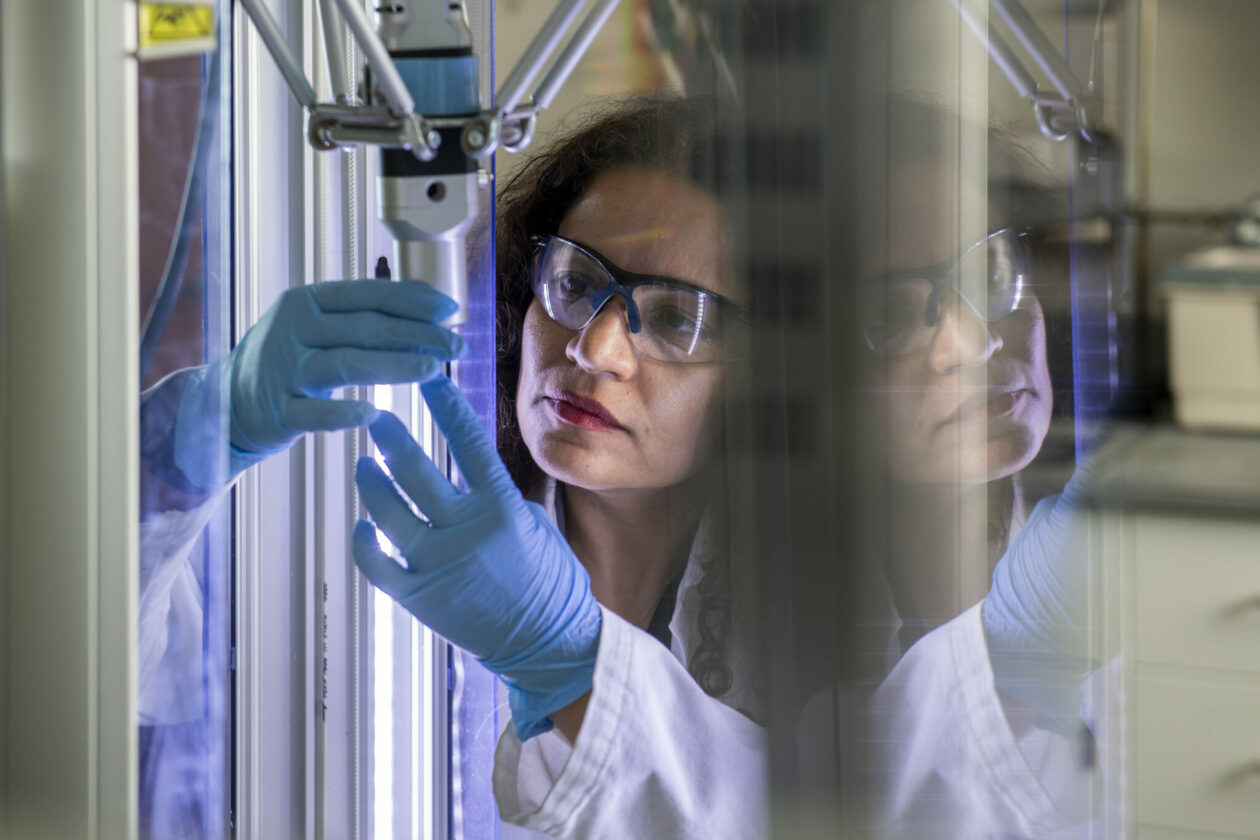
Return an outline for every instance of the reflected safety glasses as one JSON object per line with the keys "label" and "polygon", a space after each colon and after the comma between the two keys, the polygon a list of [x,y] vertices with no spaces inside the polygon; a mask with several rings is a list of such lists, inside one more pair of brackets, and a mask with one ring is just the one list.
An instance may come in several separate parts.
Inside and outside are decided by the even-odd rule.
{"label": "reflected safety glasses", "polygon": [[747,355],[749,316],[738,304],[722,296],[683,281],[624,271],[590,248],[555,235],[532,237],[536,248],[531,269],[532,290],[549,316],[557,323],[570,330],[581,330],[591,323],[604,305],[617,296],[625,303],[630,340],[637,353],[654,360],[671,363],[706,363],[730,361]]}
{"label": "reflected safety glasses", "polygon": [[959,258],[933,266],[885,273],[875,278],[875,288],[867,290],[862,321],[863,338],[869,348],[887,355],[904,355],[914,352],[938,324],[943,289],[951,289],[983,323],[997,322],[1015,312],[1027,296],[1030,277],[1027,231],[1006,227],[991,234],[968,247]]}

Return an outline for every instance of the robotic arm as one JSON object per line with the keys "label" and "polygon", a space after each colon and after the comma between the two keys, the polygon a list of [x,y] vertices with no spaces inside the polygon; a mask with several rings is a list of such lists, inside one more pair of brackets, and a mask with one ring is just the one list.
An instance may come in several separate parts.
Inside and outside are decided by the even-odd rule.
{"label": "robotic arm", "polygon": [[1078,133],[1088,142],[1097,129],[1097,106],[1091,84],[1082,84],[1066,61],[1050,42],[1018,0],[988,0],[988,4],[1046,77],[1052,90],[1043,88],[994,26],[985,22],[986,18],[979,5],[984,0],[949,0],[965,24],[986,47],[991,57],[1021,98],[1032,104],[1039,129],[1049,139],[1060,141]]}
{"label": "robotic arm", "polygon": [[[488,176],[479,164],[499,147],[515,152],[525,148],[533,138],[538,110],[547,107],[616,6],[617,0],[561,0],[488,107],[480,101],[477,63],[464,0],[392,0],[376,7],[378,28],[374,29],[358,0],[320,0],[336,102],[322,104],[261,0],[240,0],[297,99],[308,113],[308,140],[321,150],[373,145],[381,149],[380,216],[396,240],[396,268],[401,279],[424,280],[460,304],[460,311],[446,323],[455,325],[466,319],[467,290],[465,236],[478,212],[478,185]],[[339,19],[344,19],[367,61],[355,93],[348,88],[335,39],[326,34],[340,30]],[[585,9],[586,17],[573,27]]]}

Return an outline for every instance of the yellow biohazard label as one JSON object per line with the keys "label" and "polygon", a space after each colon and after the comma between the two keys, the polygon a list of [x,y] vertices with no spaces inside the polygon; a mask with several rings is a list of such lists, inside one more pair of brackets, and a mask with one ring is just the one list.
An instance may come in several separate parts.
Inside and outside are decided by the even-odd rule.
{"label": "yellow biohazard label", "polygon": [[169,47],[181,51],[197,52],[214,48],[215,28],[214,6],[210,5],[166,2],[139,2],[139,44],[142,51]]}

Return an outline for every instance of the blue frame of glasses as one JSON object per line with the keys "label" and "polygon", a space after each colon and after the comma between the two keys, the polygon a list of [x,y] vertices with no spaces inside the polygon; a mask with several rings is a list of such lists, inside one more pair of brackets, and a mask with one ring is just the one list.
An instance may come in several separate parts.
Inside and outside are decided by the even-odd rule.
{"label": "blue frame of glasses", "polygon": [[[609,299],[615,296],[621,296],[627,307],[627,317],[631,332],[638,333],[642,327],[637,304],[632,300],[632,292],[637,287],[648,285],[659,286],[697,293],[719,302],[725,310],[747,323],[752,323],[753,319],[750,313],[734,301],[720,294],[688,282],[663,276],[635,273],[623,269],[591,247],[556,234],[535,234],[530,237],[535,249],[535,261],[552,240],[557,240],[581,252],[602,268],[612,280],[612,284],[598,293],[602,296],[592,303],[592,314],[584,324],[567,329],[579,330],[590,324]],[[536,285],[536,263],[531,268],[531,286]]]}

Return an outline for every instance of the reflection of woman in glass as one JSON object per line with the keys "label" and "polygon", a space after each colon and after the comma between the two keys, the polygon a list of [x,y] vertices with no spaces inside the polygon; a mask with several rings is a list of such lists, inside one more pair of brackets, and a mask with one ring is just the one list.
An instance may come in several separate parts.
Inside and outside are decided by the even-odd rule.
{"label": "reflection of woman in glass", "polygon": [[[1081,756],[1091,753],[1093,742],[1080,717],[1085,668],[1061,630],[1083,627],[1079,559],[1068,537],[1071,504],[1049,497],[1034,509],[1027,503],[1021,472],[1041,453],[1055,408],[1051,372],[1061,359],[1060,339],[1049,344],[1046,305],[1059,310],[1066,282],[1056,283],[1040,245],[1041,233],[1061,220],[1056,198],[1037,162],[1001,132],[970,124],[964,116],[924,102],[901,100],[889,104],[889,153],[881,220],[883,238],[868,257],[874,284],[863,292],[863,337],[872,365],[874,415],[884,443],[879,452],[886,479],[881,565],[891,594],[897,638],[889,646],[907,654],[869,700],[877,761],[884,769],[880,818],[898,827],[896,836],[930,836],[914,826],[925,797],[938,803],[931,817],[953,836],[976,836],[1001,825],[1003,835],[1041,836],[1087,820],[1095,780]],[[968,135],[986,148],[985,178],[968,178],[959,161]],[[955,720],[962,728],[911,723],[914,697],[932,696],[938,723]],[[967,804],[997,793],[981,808]]]}
{"label": "reflection of woman in glass", "polygon": [[[1054,400],[1047,356],[1046,318],[1038,294],[1054,286],[1032,265],[1030,226],[1055,222],[1051,193],[1035,184],[1039,165],[1000,132],[976,130],[988,145],[988,179],[964,179],[948,149],[958,142],[959,117],[938,106],[899,100],[891,105],[889,166],[884,213],[884,240],[869,257],[874,283],[864,291],[863,339],[870,350],[878,398],[874,410],[886,437],[882,456],[890,482],[888,542],[884,563],[901,623],[901,648],[981,599],[988,588],[988,574],[1028,515],[1019,473],[1038,455],[1049,429]],[[964,530],[978,521],[988,523],[978,536]]]}

